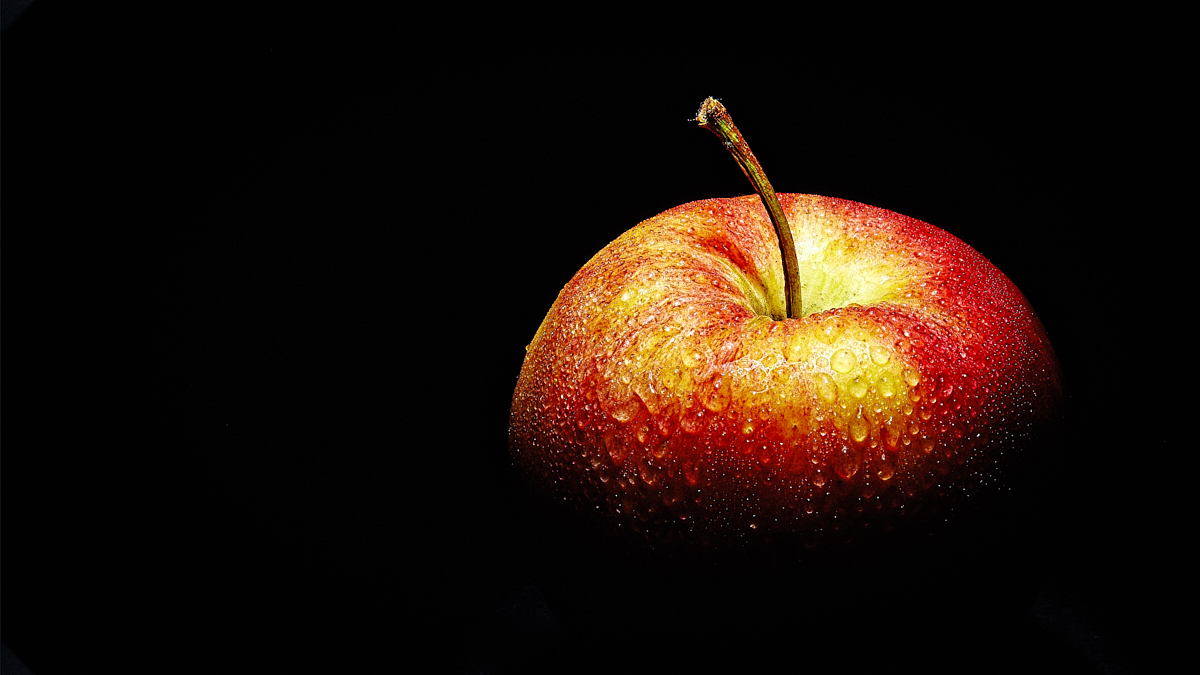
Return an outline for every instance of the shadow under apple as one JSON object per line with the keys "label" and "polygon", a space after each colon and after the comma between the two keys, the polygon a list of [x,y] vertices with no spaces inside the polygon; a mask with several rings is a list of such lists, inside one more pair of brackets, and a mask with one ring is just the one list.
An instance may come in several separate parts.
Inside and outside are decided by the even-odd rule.
{"label": "shadow under apple", "polygon": [[815,545],[780,538],[757,540],[743,547],[647,546],[644,538],[620,534],[513,477],[522,486],[523,511],[537,543],[531,554],[542,593],[564,632],[559,651],[540,665],[597,671],[629,666],[696,672],[769,667],[783,661],[814,667],[884,668],[904,664],[935,672],[1007,672],[1044,653],[1026,618],[1038,595],[1044,574],[1055,483],[1065,474],[1052,457],[1060,435],[1047,433],[1042,444],[1018,454],[1006,475],[1017,477],[1003,488],[949,504],[932,504],[899,526]]}

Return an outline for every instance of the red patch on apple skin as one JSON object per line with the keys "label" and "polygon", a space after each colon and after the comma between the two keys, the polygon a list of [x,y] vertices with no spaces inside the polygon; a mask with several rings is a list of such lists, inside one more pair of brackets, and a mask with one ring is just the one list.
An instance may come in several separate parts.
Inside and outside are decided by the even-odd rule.
{"label": "red patch on apple skin", "polygon": [[[777,321],[761,316],[772,292],[782,293],[782,272],[774,232],[756,196],[684,204],[636,226],[598,253],[563,289],[528,350],[511,410],[510,448],[516,464],[546,491],[602,518],[616,530],[636,532],[650,544],[725,545],[765,538],[789,538],[807,545],[893,528],[918,511],[946,515],[956,502],[1004,488],[1008,460],[1034,446],[1060,413],[1063,392],[1057,361],[1038,318],[1015,286],[975,250],[937,227],[881,209],[829,197],[779,195],[798,241],[816,241],[813,256],[840,256],[866,264],[882,285],[870,305],[833,306],[801,318]],[[826,243],[821,233],[838,232]]]}

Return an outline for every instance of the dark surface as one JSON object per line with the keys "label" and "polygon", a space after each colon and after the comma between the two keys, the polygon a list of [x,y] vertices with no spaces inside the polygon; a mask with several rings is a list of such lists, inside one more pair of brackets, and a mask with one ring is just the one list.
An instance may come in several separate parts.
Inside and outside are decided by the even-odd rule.
{"label": "dark surface", "polygon": [[[447,672],[568,672],[609,667],[665,670],[786,659],[810,668],[923,663],[930,671],[1104,673],[1153,671],[1175,638],[1166,607],[1182,594],[1176,490],[1182,407],[1172,403],[1180,356],[1154,341],[1172,299],[1173,202],[1183,183],[1165,168],[1183,153],[1173,116],[1181,101],[1171,64],[1182,54],[1151,22],[1047,25],[1042,19],[945,38],[883,17],[882,27],[815,22],[764,54],[766,70],[679,42],[620,18],[545,32],[541,17],[423,12],[379,17],[333,6],[220,15],[120,4],[64,4],[38,1],[3,34],[4,208],[9,339],[3,469],[3,642],[38,675],[116,668],[153,671],[300,669],[395,670],[430,661]],[[779,190],[833,195],[891,209],[944,227],[984,253],[1024,291],[1047,325],[1070,389],[1069,430],[1045,468],[1054,496],[1028,558],[1036,574],[1004,612],[960,604],[942,614],[910,597],[914,615],[859,590],[843,605],[828,590],[784,604],[766,588],[768,611],[740,624],[729,617],[749,606],[700,603],[687,627],[663,626],[652,597],[603,626],[571,625],[545,598],[593,584],[547,581],[552,534],[536,528],[508,469],[507,410],[525,346],[564,282],[596,251],[632,224],[685,201],[752,191],[716,140],[687,121],[705,95],[722,97]],[[730,592],[724,582],[698,574],[695,593]],[[983,580],[959,568],[946,577]]]}

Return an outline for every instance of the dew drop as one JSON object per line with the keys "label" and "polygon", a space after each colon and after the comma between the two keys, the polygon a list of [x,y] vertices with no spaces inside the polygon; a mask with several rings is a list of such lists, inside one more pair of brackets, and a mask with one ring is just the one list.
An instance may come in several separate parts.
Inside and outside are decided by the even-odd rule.
{"label": "dew drop", "polygon": [[766,383],[767,377],[766,373],[763,369],[755,367],[749,374],[748,379],[753,389],[757,390],[761,390]]}
{"label": "dew drop", "polygon": [[842,348],[836,351],[832,356],[830,360],[830,365],[834,371],[842,374],[846,374],[852,371],[856,366],[857,360],[854,354],[850,350]]}
{"label": "dew drop", "polygon": [[879,394],[885,398],[891,398],[895,396],[896,392],[896,383],[886,374],[882,374],[877,383],[877,390]]}
{"label": "dew drop", "polygon": [[673,410],[668,410],[656,416],[654,420],[661,436],[670,436],[676,428],[677,420]]}
{"label": "dew drop", "polygon": [[890,462],[885,462],[881,464],[877,474],[881,480],[886,481],[890,480],[894,475],[894,468]]}
{"label": "dew drop", "polygon": [[603,436],[605,446],[610,456],[615,464],[620,465],[629,454],[629,447],[622,434],[610,431]]}
{"label": "dew drop", "polygon": [[903,425],[891,424],[883,427],[885,446],[890,450],[896,450],[901,441],[903,430]]}
{"label": "dew drop", "polygon": [[949,397],[953,394],[954,388],[953,381],[946,377],[943,381],[943,385],[938,395],[944,399]]}
{"label": "dew drop", "polygon": [[862,442],[869,436],[869,428],[866,420],[860,416],[856,416],[850,423],[849,428],[852,438],[857,442]]}
{"label": "dew drop", "polygon": [[613,408],[610,412],[614,420],[623,423],[629,421],[637,411],[638,403],[636,399],[631,398],[630,400]]}
{"label": "dew drop", "polygon": [[796,362],[802,360],[805,352],[804,337],[797,335],[792,337],[784,352],[785,359],[789,362]]}
{"label": "dew drop", "polygon": [[919,373],[915,369],[909,368],[905,368],[903,372],[903,376],[906,383],[911,387],[916,387],[921,381]]}
{"label": "dew drop", "polygon": [[812,478],[812,481],[815,486],[819,488],[823,487],[826,483],[827,479],[826,475],[819,469],[814,471]]}
{"label": "dew drop", "polygon": [[703,388],[704,396],[702,402],[705,408],[715,413],[719,413],[727,408],[732,399],[732,388],[731,377],[719,374]]}
{"label": "dew drop", "polygon": [[791,369],[785,368],[778,368],[772,371],[771,379],[773,386],[780,388],[784,388],[790,382],[792,375]]}
{"label": "dew drop", "polygon": [[658,371],[657,383],[659,391],[667,391],[675,389],[680,381],[682,373],[678,366],[671,366]]}
{"label": "dew drop", "polygon": [[651,429],[649,425],[644,423],[637,429],[636,435],[639,443],[644,445],[649,437],[650,437]]}
{"label": "dew drop", "polygon": [[834,468],[838,475],[844,479],[848,479],[854,476],[859,470],[861,461],[861,456],[857,450],[849,447],[843,446],[840,452],[835,454]]}
{"label": "dew drop", "polygon": [[642,481],[648,486],[654,486],[658,478],[657,473],[653,467],[651,467],[645,458],[641,457],[638,462],[639,474]]}
{"label": "dew drop", "polygon": [[888,349],[882,346],[876,345],[872,345],[869,350],[871,359],[875,364],[882,365],[887,363],[890,359],[890,353]]}
{"label": "dew drop", "polygon": [[833,344],[843,332],[845,328],[845,324],[843,320],[838,317],[831,317],[822,323],[818,335],[821,340],[828,344]]}
{"label": "dew drop", "polygon": [[855,377],[847,386],[848,391],[856,398],[863,398],[869,390],[869,385],[862,377]]}
{"label": "dew drop", "polygon": [[830,376],[824,373],[821,373],[816,376],[817,392],[820,399],[827,404],[831,404],[836,403],[838,396],[838,389],[836,384]]}

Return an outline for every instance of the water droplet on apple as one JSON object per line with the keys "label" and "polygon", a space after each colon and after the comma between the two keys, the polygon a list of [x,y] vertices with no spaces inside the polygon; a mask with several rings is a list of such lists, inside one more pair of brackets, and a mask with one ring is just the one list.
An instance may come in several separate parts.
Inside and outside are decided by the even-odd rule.
{"label": "water droplet on apple", "polygon": [[942,386],[938,394],[943,399],[950,397],[953,393],[954,389],[953,381],[949,378],[944,377],[942,381]]}
{"label": "water droplet on apple", "polygon": [[786,367],[777,368],[771,372],[771,379],[773,386],[781,389],[785,389],[786,385],[790,382],[792,375],[791,369]]}
{"label": "water droplet on apple", "polygon": [[903,372],[903,376],[906,383],[911,387],[916,387],[921,381],[919,373],[915,369],[909,368],[905,368]]}
{"label": "water droplet on apple", "polygon": [[812,481],[815,486],[819,488],[823,487],[827,481],[827,476],[823,473],[821,469],[816,469],[812,476]]}
{"label": "water droplet on apple", "polygon": [[855,367],[857,363],[856,356],[849,350],[844,348],[836,351],[832,356],[830,360],[830,365],[833,370],[841,374],[846,374],[852,371]]}
{"label": "water droplet on apple", "polygon": [[756,367],[748,374],[748,379],[751,385],[752,389],[760,391],[764,388],[767,379],[766,372],[760,368]]}
{"label": "water droplet on apple", "polygon": [[828,374],[822,373],[818,373],[815,378],[817,387],[817,394],[822,401],[828,404],[836,403],[838,398],[838,389],[834,380]]}
{"label": "water droplet on apple", "polygon": [[657,385],[656,389],[661,393],[672,391],[677,387],[681,379],[682,372],[679,366],[669,366],[659,370],[657,374]]}
{"label": "water droplet on apple", "polygon": [[881,480],[886,481],[890,480],[894,475],[894,468],[891,463],[886,461],[881,464],[877,474]]}
{"label": "water droplet on apple", "polygon": [[904,428],[902,424],[892,421],[882,428],[885,446],[892,451],[897,449],[902,439]]}
{"label": "water droplet on apple", "polygon": [[632,419],[637,410],[639,404],[636,399],[631,399],[613,408],[610,413],[614,420],[622,423],[627,422]]}
{"label": "water droplet on apple", "polygon": [[708,383],[702,387],[702,403],[704,407],[715,413],[720,413],[728,407],[732,399],[732,378],[726,374],[718,374]]}
{"label": "water droplet on apple", "polygon": [[879,378],[876,385],[878,393],[885,398],[891,398],[895,396],[896,392],[895,383],[888,374],[882,374]]}
{"label": "water droplet on apple", "polygon": [[639,475],[642,481],[648,486],[654,486],[658,479],[658,474],[654,467],[650,465],[646,457],[640,456],[638,460]]}
{"label": "water droplet on apple", "polygon": [[585,404],[576,409],[576,424],[579,429],[584,429],[590,426],[593,418],[593,412],[590,404]]}
{"label": "water droplet on apple", "polygon": [[648,423],[643,423],[638,427],[637,434],[638,443],[645,444],[650,437],[651,437],[652,429]]}
{"label": "water droplet on apple", "polygon": [[682,467],[685,480],[691,486],[697,485],[699,481],[699,470],[695,463],[690,460],[685,460]]}
{"label": "water droplet on apple", "polygon": [[838,475],[844,479],[848,479],[854,476],[858,472],[861,462],[861,454],[855,449],[844,445],[839,452],[835,453],[834,464],[834,468]]}
{"label": "water droplet on apple", "polygon": [[629,448],[623,434],[610,430],[604,434],[603,441],[608,452],[613,461],[617,465],[621,465],[629,453]]}
{"label": "water droplet on apple", "polygon": [[685,433],[694,434],[698,432],[703,426],[705,409],[701,407],[693,407],[683,414],[680,423],[680,427]]}
{"label": "water droplet on apple", "polygon": [[785,359],[789,362],[797,362],[803,359],[806,351],[805,346],[806,339],[800,335],[795,335],[790,340],[784,352]]}
{"label": "water droplet on apple", "polygon": [[827,344],[833,344],[841,335],[845,329],[845,321],[839,317],[831,317],[822,323],[818,332],[818,337]]}
{"label": "water droplet on apple", "polygon": [[857,442],[862,442],[869,436],[869,427],[867,421],[861,417],[861,409],[860,414],[851,421],[849,427],[852,438]]}
{"label": "water droplet on apple", "polygon": [[848,383],[847,390],[856,398],[863,398],[868,391],[869,387],[868,383],[861,377],[856,377]]}
{"label": "water droplet on apple", "polygon": [[879,345],[871,345],[869,349],[871,360],[878,365],[885,365],[890,359],[890,353],[888,349]]}

